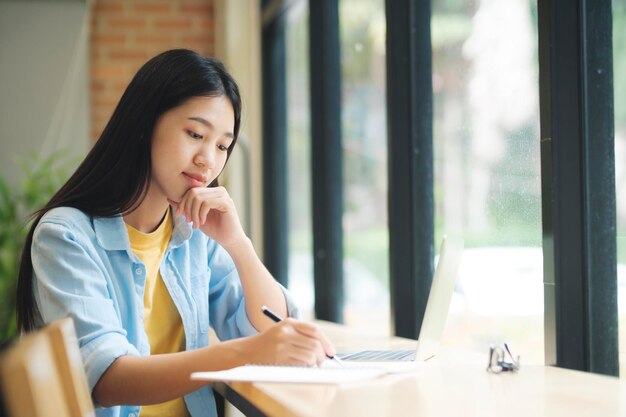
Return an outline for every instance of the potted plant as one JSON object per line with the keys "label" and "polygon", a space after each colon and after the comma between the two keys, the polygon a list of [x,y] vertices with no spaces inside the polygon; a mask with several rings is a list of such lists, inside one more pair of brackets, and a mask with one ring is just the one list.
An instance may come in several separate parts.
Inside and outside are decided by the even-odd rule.
{"label": "potted plant", "polygon": [[69,165],[59,152],[48,157],[42,158],[34,154],[30,155],[22,160],[20,164],[23,175],[20,182],[16,185],[9,184],[7,180],[0,175],[0,341],[7,341],[17,336],[17,329],[15,317],[15,297],[20,258],[25,239],[32,221],[32,215],[44,205],[58,189],[66,179],[69,171]]}

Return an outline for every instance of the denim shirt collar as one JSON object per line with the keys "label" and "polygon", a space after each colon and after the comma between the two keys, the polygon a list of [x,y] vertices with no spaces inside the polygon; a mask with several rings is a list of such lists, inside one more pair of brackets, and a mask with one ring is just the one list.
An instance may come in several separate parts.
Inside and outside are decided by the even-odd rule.
{"label": "denim shirt collar", "polygon": [[[120,250],[131,251],[130,247],[130,243],[127,230],[122,215],[118,215],[111,217],[93,217],[94,229],[98,243],[106,250]],[[191,237],[193,230],[191,225],[185,222],[184,216],[174,217],[174,228],[169,246],[171,248],[175,248],[180,246]]]}

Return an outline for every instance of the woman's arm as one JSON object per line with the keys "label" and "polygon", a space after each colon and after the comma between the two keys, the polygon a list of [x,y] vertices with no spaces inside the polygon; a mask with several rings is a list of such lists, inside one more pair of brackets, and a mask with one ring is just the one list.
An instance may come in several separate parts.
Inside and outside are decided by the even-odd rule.
{"label": "woman's arm", "polygon": [[170,202],[175,208],[175,215],[185,215],[187,221],[220,244],[229,254],[233,260],[241,280],[246,302],[246,310],[248,317],[256,329],[261,331],[274,324],[261,313],[261,306],[266,305],[278,314],[287,317],[287,308],[285,298],[277,283],[260,260],[254,249],[250,240],[243,231],[235,205],[224,186],[211,188],[198,187],[189,189],[180,202]]}
{"label": "woman's arm", "polygon": [[190,374],[197,371],[227,369],[225,368],[241,365],[241,360],[236,357],[237,344],[232,341],[218,344],[200,349],[170,354],[144,356],[122,356],[115,360],[98,381],[93,390],[93,395],[96,402],[105,407],[109,407],[117,405],[146,405],[160,403],[180,397],[203,386],[206,382],[190,380]]}
{"label": "woman's arm", "polygon": [[250,240],[247,237],[239,243],[233,244],[230,248],[224,247],[234,261],[242,286],[245,298],[247,315],[256,329],[262,331],[275,324],[262,313],[261,308],[264,304],[282,317],[288,317],[286,301],[284,296],[276,281],[263,264],[256,253]]}
{"label": "woman's arm", "polygon": [[206,382],[190,380],[191,372],[222,370],[250,363],[269,363],[291,365],[306,365],[321,364],[326,357],[319,341],[320,332],[314,324],[287,319],[256,336],[228,341],[190,351],[144,357],[138,356],[121,356],[112,363],[96,384],[93,391],[94,399],[103,406],[108,407],[116,405],[137,404],[146,405],[164,402],[180,397],[205,385]]}

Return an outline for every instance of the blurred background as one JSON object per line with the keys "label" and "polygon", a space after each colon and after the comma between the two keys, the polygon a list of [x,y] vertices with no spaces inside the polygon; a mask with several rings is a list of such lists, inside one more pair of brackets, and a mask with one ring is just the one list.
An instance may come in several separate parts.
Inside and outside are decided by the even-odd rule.
{"label": "blurred background", "polygon": [[[0,328],[3,339],[14,335],[13,296],[20,242],[27,215],[41,206],[97,140],[129,80],[146,60],[167,48],[182,47],[222,58],[240,84],[244,100],[242,139],[226,174],[226,183],[239,206],[242,219],[257,248],[262,252],[261,121],[260,41],[262,20],[260,0],[181,0],[1,1],[0,8]],[[433,2],[431,27],[433,56],[436,246],[444,234],[464,236],[466,244],[443,345],[485,352],[489,344],[507,341],[525,363],[543,363],[543,307],[540,161],[539,148],[537,20],[536,2],[527,0],[442,0]],[[387,189],[387,148],[385,36],[385,4],[383,0],[340,0],[343,159],[344,163],[344,227],[345,323],[376,334],[390,333]],[[307,0],[287,1],[287,49],[289,252],[289,285],[306,315],[312,319],[314,298],[311,217],[311,153],[309,71],[308,10]],[[613,22],[618,271],[621,364],[626,362],[626,146],[626,0],[613,0]]]}
{"label": "blurred background", "polygon": [[[463,236],[466,244],[443,344],[483,352],[491,344],[507,341],[526,363],[544,364],[543,303],[543,278],[539,133],[537,9],[536,0],[446,0],[432,2],[431,30],[433,54],[435,181],[435,242],[437,247],[444,234]],[[381,0],[340,0],[344,161],[344,262],[347,323],[385,335],[390,332],[387,198],[387,155],[385,33],[385,2]],[[304,1],[291,9],[287,32],[290,193],[299,196],[290,200],[290,280],[294,292],[310,310],[313,306],[311,212],[311,202],[302,191],[310,189],[310,140],[308,82],[308,10]],[[618,227],[618,275],[621,363],[626,361],[626,175],[626,25],[626,1],[613,1],[616,171]]]}

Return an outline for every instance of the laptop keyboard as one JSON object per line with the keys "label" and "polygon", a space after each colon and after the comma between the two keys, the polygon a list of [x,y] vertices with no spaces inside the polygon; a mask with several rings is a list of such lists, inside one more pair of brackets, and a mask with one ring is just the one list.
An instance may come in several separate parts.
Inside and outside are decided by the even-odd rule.
{"label": "laptop keyboard", "polygon": [[413,361],[415,357],[415,350],[365,350],[367,351],[362,351],[350,353],[338,354],[338,355],[341,360],[352,361]]}

